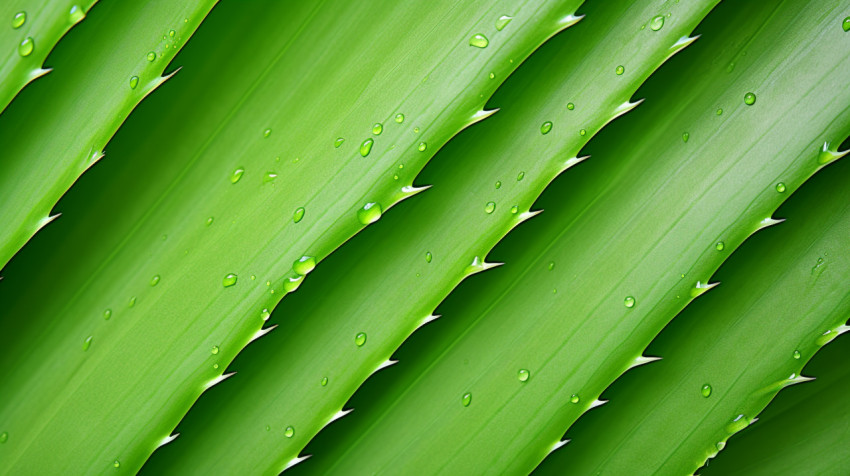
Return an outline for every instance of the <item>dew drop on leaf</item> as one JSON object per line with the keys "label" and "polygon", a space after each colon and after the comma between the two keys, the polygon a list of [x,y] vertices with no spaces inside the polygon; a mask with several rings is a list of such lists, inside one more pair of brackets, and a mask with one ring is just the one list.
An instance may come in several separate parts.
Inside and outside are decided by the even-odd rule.
{"label": "dew drop on leaf", "polygon": [[263,135],[264,138],[268,138],[271,134],[272,130],[269,128],[268,128],[264,130]]}
{"label": "dew drop on leaf", "polygon": [[224,287],[230,287],[236,284],[238,279],[237,275],[233,273],[228,273],[223,279],[222,283]]}
{"label": "dew drop on leaf", "polygon": [[374,139],[369,138],[365,140],[364,140],[361,145],[359,151],[360,155],[364,157],[368,156],[371,151],[372,147],[374,143]]}
{"label": "dew drop on leaf", "polygon": [[726,427],[726,431],[731,434],[736,433],[744,429],[749,425],[749,420],[744,414],[740,414],[732,420]]}
{"label": "dew drop on leaf", "polygon": [[427,144],[424,142],[420,142],[418,146],[418,150],[421,152],[424,152],[427,148]]}
{"label": "dew drop on leaf", "polygon": [[0,433],[0,444],[3,444],[7,442],[8,440],[8,432],[7,432],[3,431],[5,432]]}
{"label": "dew drop on leaf", "polygon": [[278,177],[277,173],[272,171],[269,171],[264,174],[263,178],[263,182],[266,183],[272,182]]}
{"label": "dew drop on leaf", "polygon": [[634,307],[634,306],[636,302],[635,298],[632,296],[628,296],[624,299],[624,303],[625,307],[630,308]]}
{"label": "dew drop on leaf", "polygon": [[172,29],[173,30],[169,30],[168,34],[171,38],[175,37],[176,33],[176,31]]}
{"label": "dew drop on leaf", "polygon": [[129,81],[129,85],[131,89],[135,89],[138,86],[139,80],[138,76],[132,76]]}
{"label": "dew drop on leaf", "polygon": [[93,336],[88,336],[84,341],[82,346],[82,350],[85,351],[87,351],[91,346]]}
{"label": "dew drop on leaf", "polygon": [[237,167],[232,173],[230,177],[230,182],[234,184],[238,182],[242,177],[244,173],[244,169],[241,167]]}
{"label": "dew drop on leaf", "polygon": [[103,314],[104,321],[105,320],[109,320],[111,318],[112,314],[112,310],[110,309],[106,309]]}
{"label": "dew drop on leaf", "polygon": [[154,275],[151,279],[149,283],[152,287],[157,285],[158,284],[160,280],[160,276],[158,275]]}
{"label": "dew drop on leaf", "polygon": [[581,136],[585,136],[586,135],[586,131],[585,129],[581,129],[579,132],[579,133]]}
{"label": "dew drop on leaf", "polygon": [[725,248],[725,243],[722,241],[720,241],[715,244],[715,249],[718,251],[723,251]]}
{"label": "dew drop on leaf", "polygon": [[383,132],[383,127],[381,123],[375,123],[372,128],[372,133],[375,135],[379,135]]}
{"label": "dew drop on leaf", "polygon": [[296,223],[300,222],[303,218],[305,214],[305,209],[302,207],[298,207],[300,208],[297,208],[293,215],[293,222]]}
{"label": "dew drop on leaf", "polygon": [[843,20],[842,25],[843,30],[846,32],[850,31],[850,15]]}
{"label": "dew drop on leaf", "polygon": [[462,404],[464,407],[468,407],[471,403],[472,397],[471,393],[467,392],[462,397]]}
{"label": "dew drop on leaf", "polygon": [[511,214],[515,214],[518,213],[518,207],[517,205],[513,205],[510,210]]}
{"label": "dew drop on leaf", "polygon": [[373,202],[367,203],[357,211],[357,217],[361,224],[366,225],[373,223],[381,217],[382,213],[382,209],[379,203]]}
{"label": "dew drop on leaf", "polygon": [[77,5],[73,5],[69,11],[69,21],[73,24],[77,23],[85,17],[85,14],[82,9]]}
{"label": "dew drop on leaf", "polygon": [[744,101],[746,105],[753,105],[756,101],[756,95],[751,92],[747,92],[744,97]]}
{"label": "dew drop on leaf", "polygon": [[687,132],[685,132],[682,134],[682,138],[683,142],[687,143],[689,139],[689,133]]}
{"label": "dew drop on leaf", "polygon": [[710,396],[712,391],[712,387],[708,384],[704,384],[701,388],[701,395],[706,398]]}
{"label": "dew drop on leaf", "polygon": [[287,426],[284,431],[284,436],[287,438],[292,438],[294,435],[295,430],[294,429],[292,426]]}
{"label": "dew drop on leaf", "polygon": [[323,377],[321,381],[321,386],[327,386],[328,382],[328,378],[327,377]]}
{"label": "dew drop on leaf", "polygon": [[316,264],[315,258],[311,256],[305,255],[298,259],[294,262],[292,267],[293,271],[299,275],[304,276],[309,273],[315,268]]}
{"label": "dew drop on leaf", "polygon": [[128,307],[131,308],[135,306],[136,301],[136,297],[134,296],[130,298],[128,302]]}
{"label": "dew drop on leaf", "polygon": [[540,130],[543,135],[547,134],[551,131],[552,127],[552,122],[548,121],[547,121],[542,124]]}
{"label": "dew drop on leaf", "polygon": [[784,193],[786,190],[786,185],[782,182],[780,182],[776,184],[775,188],[778,193]]}
{"label": "dew drop on leaf", "polygon": [[146,57],[147,61],[152,62],[156,59],[156,53],[152,51],[148,53]]}
{"label": "dew drop on leaf", "polygon": [[568,110],[574,110],[575,107],[574,103],[570,102],[571,103],[568,103],[566,107],[567,107]]}
{"label": "dew drop on leaf", "polygon": [[481,48],[485,48],[489,45],[489,41],[485,35],[479,33],[472,36],[469,41],[469,45],[474,47]]}
{"label": "dew drop on leaf", "polygon": [[495,23],[495,28],[496,26],[497,31],[501,31],[511,22],[512,18],[512,17],[505,15],[503,15],[497,19]]}
{"label": "dew drop on leaf", "polygon": [[113,467],[115,468],[119,468],[120,466],[120,461],[116,459],[113,463]]}
{"label": "dew drop on leaf", "polygon": [[580,402],[580,397],[576,394],[572,394],[570,398],[570,402],[574,404],[576,404]]}
{"label": "dew drop on leaf", "polygon": [[716,111],[716,115],[722,115],[723,111],[723,109],[722,108],[718,108]]}
{"label": "dew drop on leaf", "polygon": [[665,18],[661,15],[657,15],[651,19],[649,26],[652,31],[657,31],[661,29],[663,27]]}
{"label": "dew drop on leaf", "polygon": [[485,209],[484,209],[487,214],[492,214],[495,210],[496,206],[495,202],[491,201],[485,205]]}
{"label": "dew drop on leaf", "polygon": [[366,333],[362,332],[359,333],[355,335],[355,343],[358,347],[362,347],[366,342],[367,337]]}
{"label": "dew drop on leaf", "polygon": [[555,265],[555,262],[553,261],[549,263],[547,267],[550,271],[554,269]]}
{"label": "dew drop on leaf", "polygon": [[216,355],[218,354],[220,350],[219,346],[213,346],[211,349],[211,354]]}
{"label": "dew drop on leaf", "polygon": [[495,79],[495,74],[494,72],[490,72],[488,76],[490,80]]}
{"label": "dew drop on leaf", "polygon": [[20,11],[13,16],[12,20],[11,25],[13,29],[17,29],[24,25],[27,17],[26,12]]}
{"label": "dew drop on leaf", "polygon": [[618,75],[622,75],[624,72],[625,71],[624,66],[620,65],[616,67],[615,72]]}
{"label": "dew drop on leaf", "polygon": [[207,218],[206,222],[206,226],[210,226],[214,221],[214,217],[211,216]]}
{"label": "dew drop on leaf", "polygon": [[501,181],[496,181],[495,184],[495,188],[498,189],[500,188],[502,184]]}
{"label": "dew drop on leaf", "polygon": [[298,288],[303,281],[304,275],[298,275],[293,277],[289,277],[285,279],[283,284],[283,288],[285,292],[289,293],[293,292],[298,289]]}
{"label": "dew drop on leaf", "polygon": [[338,137],[334,142],[334,147],[337,148],[338,148],[344,143],[345,139],[341,137]]}
{"label": "dew drop on leaf", "polygon": [[526,369],[520,369],[518,372],[517,377],[519,381],[524,382],[528,381],[528,380],[530,376],[530,372]]}
{"label": "dew drop on leaf", "polygon": [[261,311],[260,316],[263,321],[267,321],[270,317],[270,313],[268,309],[266,308],[265,308]]}
{"label": "dew drop on leaf", "polygon": [[799,350],[795,350],[793,353],[793,357],[795,360],[799,360],[801,357],[801,353]]}
{"label": "dew drop on leaf", "polygon": [[34,48],[34,41],[32,37],[28,37],[19,44],[18,49],[18,53],[23,57],[27,57],[33,52]]}
{"label": "dew drop on leaf", "polygon": [[427,263],[431,263],[432,261],[432,253],[430,252],[426,252],[425,255],[425,259]]}
{"label": "dew drop on leaf", "polygon": [[516,180],[518,181],[522,181],[525,175],[525,172],[520,172],[518,175]]}
{"label": "dew drop on leaf", "polygon": [[404,122],[405,117],[404,114],[403,114],[400,113],[395,116],[395,122],[400,124]]}

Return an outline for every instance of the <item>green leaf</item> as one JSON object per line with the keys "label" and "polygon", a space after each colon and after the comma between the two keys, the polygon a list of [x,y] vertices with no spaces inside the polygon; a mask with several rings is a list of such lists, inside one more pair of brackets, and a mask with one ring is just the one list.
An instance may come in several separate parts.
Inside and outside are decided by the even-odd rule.
{"label": "green leaf", "polygon": [[[601,392],[626,370],[645,361],[640,352],[686,304],[709,288],[705,284],[724,259],[752,233],[772,223],[771,214],[785,197],[836,154],[820,151],[825,141],[837,143],[848,134],[850,92],[844,86],[843,73],[850,65],[850,52],[842,46],[841,9],[826,1],[810,1],[801,15],[800,4],[767,5],[754,1],[724,5],[711,14],[705,38],[687,50],[680,67],[659,78],[645,105],[594,140],[594,157],[570,172],[543,205],[548,211],[508,237],[503,249],[506,266],[484,276],[474,295],[465,294],[442,310],[446,324],[435,326],[410,361],[401,360],[406,372],[399,380],[368,390],[356,412],[334,429],[333,449],[310,468],[319,474],[352,470],[408,472],[424,467],[435,471],[462,472],[485,466],[508,472],[528,472],[559,444],[560,435],[583,413],[596,405]],[[759,98],[752,106],[744,102],[749,91]],[[784,194],[775,190],[778,181],[787,184]],[[518,375],[523,368],[531,374],[524,382]]]}
{"label": "green leaf", "polygon": [[[584,417],[568,433],[571,443],[544,463],[541,474],[560,474],[565,467],[578,474],[692,474],[726,445],[729,437],[752,422],[782,388],[809,380],[803,376],[803,367],[819,348],[843,330],[850,308],[846,284],[850,278],[850,255],[844,252],[850,243],[850,188],[844,186],[850,179],[850,163],[843,162],[816,176],[777,212],[788,221],[747,241],[719,271],[716,277],[723,285],[683,311],[651,344],[647,352],[664,360],[629,373],[603,394],[610,403]],[[734,447],[736,437],[727,444]]]}
{"label": "green leaf", "polygon": [[[403,206],[404,211],[391,216],[342,248],[292,299],[286,299],[275,315],[292,316],[280,322],[281,328],[251,346],[232,367],[239,372],[235,379],[206,394],[180,426],[181,438],[157,452],[146,467],[153,474],[166,470],[236,472],[240,467],[280,468],[298,461],[299,452],[320,429],[345,413],[342,406],[367,377],[390,362],[389,357],[416,328],[431,319],[434,308],[464,277],[491,267],[481,259],[505,233],[535,214],[528,210],[539,193],[560,172],[578,162],[576,155],[594,132],[635,105],[628,100],[636,89],[660,64],[688,43],[687,35],[716,2],[703,1],[675,7],[676,18],[659,31],[639,30],[658,12],[654,6],[635,6],[628,10],[628,21],[623,21],[623,4],[607,4],[589,13],[589,17],[542,48],[508,81],[492,104],[502,107],[498,115],[458,136],[437,157],[423,177],[434,180],[435,187]],[[615,58],[623,49],[640,52],[629,57],[629,74],[617,76]],[[430,467],[423,465],[416,471],[428,473]],[[237,443],[225,435],[241,435]],[[553,126],[547,130],[540,127],[549,121]]]}
{"label": "green leaf", "polygon": [[[0,118],[0,143],[4,144],[3,165],[0,175],[0,222],[0,269],[39,230],[57,217],[50,212],[58,200],[85,171],[103,157],[103,148],[133,109],[142,99],[167,79],[160,76],[169,62],[186,42],[217,0],[187,1],[158,0],[147,2],[107,2],[98,6],[84,26],[64,40],[50,60],[56,71],[32,86]],[[39,8],[28,8],[26,27],[39,29],[39,18],[47,18],[51,12],[60,13],[62,28],[68,23],[68,8],[57,4],[72,3],[65,1]]]}
{"label": "green leaf", "polygon": [[[51,71],[42,67],[45,59],[62,36],[76,24],[82,20],[97,0],[8,0],[0,8],[0,43],[6,52],[0,60],[0,112],[4,111],[11,101],[28,83]],[[6,261],[0,261],[1,268]]]}
{"label": "green leaf", "polygon": [[[459,130],[487,116],[482,107],[492,91],[545,39],[574,21],[571,14],[578,2],[415,2],[411,3],[331,1],[299,4],[257,1],[224,3],[214,10],[180,59],[185,69],[141,106],[110,145],[111,159],[92,169],[57,208],[75,218],[48,228],[42,243],[33,243],[7,267],[0,297],[6,303],[0,325],[4,345],[0,359],[0,380],[8,390],[0,404],[0,421],[10,436],[2,449],[4,465],[11,471],[103,472],[119,462],[119,471],[135,472],[160,443],[167,442],[171,431],[201,392],[220,381],[229,362],[263,328],[262,316],[320,260],[377,216],[374,202],[384,210],[418,191],[411,182],[430,157]],[[517,18],[500,32],[496,20],[510,11]],[[486,49],[469,43],[478,33],[490,38]]]}

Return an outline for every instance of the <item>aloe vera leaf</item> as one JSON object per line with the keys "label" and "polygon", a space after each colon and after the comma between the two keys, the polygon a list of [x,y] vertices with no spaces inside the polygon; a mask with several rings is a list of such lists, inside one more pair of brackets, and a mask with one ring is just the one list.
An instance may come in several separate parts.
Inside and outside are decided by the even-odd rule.
{"label": "aloe vera leaf", "polygon": [[698,473],[705,476],[741,474],[752,475],[799,474],[836,475],[846,474],[850,468],[850,454],[846,450],[850,437],[850,422],[846,408],[847,396],[850,392],[850,339],[842,337],[817,353],[803,371],[808,375],[817,376],[815,380],[805,385],[796,386],[780,393],[760,416],[759,421],[733,437],[726,449]]}
{"label": "aloe vera leaf", "polygon": [[0,112],[3,112],[16,95],[30,82],[51,71],[43,68],[43,63],[53,48],[68,30],[81,21],[97,0],[9,0],[0,5],[0,45],[4,45],[4,53],[0,59]]}
{"label": "aloe vera leaf", "polygon": [[[144,113],[128,122],[110,146],[118,160],[102,162],[64,201],[69,224],[57,223],[50,235],[10,263],[1,291],[6,302],[0,326],[4,341],[0,379],[8,389],[0,407],[0,420],[10,437],[3,448],[2,464],[12,473],[23,467],[78,472],[111,470],[117,460],[119,473],[137,470],[203,391],[221,380],[228,362],[261,330],[263,309],[271,307],[309,271],[310,263],[292,264],[306,254],[318,261],[376,216],[358,217],[358,209],[373,201],[385,209],[413,193],[412,179],[436,150],[461,128],[487,116],[480,108],[498,85],[538,44],[573,21],[574,2],[348,2],[340,0],[321,3],[237,2],[219,5],[180,58],[185,67],[170,86],[152,96]],[[518,19],[496,34],[495,21],[509,9]],[[490,38],[486,49],[469,44],[479,31]],[[367,137],[375,143],[365,158],[358,149]],[[303,206],[307,214],[294,221],[295,211]],[[371,131],[377,122],[384,123],[380,135]],[[346,141],[334,148],[338,136]]]}
{"label": "aloe vera leaf", "polygon": [[[64,40],[50,60],[56,71],[23,93],[21,98],[0,117],[0,141],[3,145],[0,172],[0,269],[39,230],[57,217],[50,212],[58,200],[84,172],[102,157],[104,147],[136,105],[168,78],[161,76],[166,66],[186,42],[215,3],[211,0],[197,2],[159,0],[148,2],[106,2],[93,11],[84,31],[75,32]],[[41,9],[27,9],[27,21],[21,29],[33,20],[32,28],[38,29],[38,19],[54,11],[61,12],[61,27],[66,29],[69,2],[50,2],[64,5],[46,5]],[[154,54],[156,59],[149,61],[148,54]]]}
{"label": "aloe vera leaf", "polygon": [[[765,5],[761,2],[736,2],[712,13],[716,28],[683,57],[685,65],[677,74],[658,79],[661,91],[621,123],[632,125],[597,141],[594,158],[564,177],[565,182],[546,213],[508,237],[505,245],[507,265],[490,274],[475,296],[465,295],[442,313],[447,324],[436,326],[398,381],[367,391],[369,403],[339,423],[330,452],[311,466],[313,472],[400,471],[433,461],[438,470],[456,469],[471,461],[487,461],[486,467],[508,472],[530,471],[546,454],[562,445],[558,438],[582,413],[598,405],[597,398],[621,373],[645,361],[640,352],[690,300],[709,288],[704,284],[730,252],[752,233],[772,223],[770,213],[810,175],[838,155],[821,149],[825,141],[839,140],[848,134],[850,92],[843,87],[850,57],[842,45],[840,7],[817,0],[800,12],[798,4]],[[747,106],[744,95],[754,90],[759,101]],[[531,372],[524,383],[517,375],[522,368]],[[775,184],[785,182],[787,193],[778,193]],[[464,407],[467,392],[472,400]]]}
{"label": "aloe vera leaf", "polygon": [[787,222],[753,237],[733,254],[715,276],[723,285],[684,310],[651,344],[647,353],[663,360],[628,373],[603,394],[610,403],[584,416],[567,434],[572,442],[538,468],[541,474],[558,474],[566,467],[578,474],[692,474],[727,445],[727,439],[754,420],[783,387],[807,381],[801,370],[818,349],[841,332],[850,312],[850,296],[845,285],[850,278],[850,256],[845,251],[850,243],[850,187],[850,163],[840,162],[814,177],[777,212]]}
{"label": "aloe vera leaf", "polygon": [[[591,136],[613,118],[632,107],[629,98],[648,75],[688,42],[687,35],[716,2],[706,1],[672,6],[673,16],[660,31],[642,30],[658,11],[653,6],[624,3],[593,6],[587,19],[545,46],[504,86],[494,104],[502,107],[499,114],[457,137],[429,168],[436,186],[376,226],[381,229],[344,246],[331,269],[321,270],[290,299],[285,300],[276,314],[293,317],[280,320],[281,328],[253,344],[232,367],[240,372],[235,379],[204,395],[178,429],[182,438],[157,452],[145,468],[155,475],[167,470],[179,473],[194,469],[233,471],[242,466],[279,469],[298,461],[299,451],[325,424],[342,415],[342,405],[375,369],[381,367],[405,338],[430,317],[431,311],[465,276],[489,267],[480,259],[509,230],[532,215],[527,211],[538,194],[557,174],[577,161],[574,157]],[[630,56],[629,76],[615,74],[617,53],[632,50],[640,52]],[[548,120],[555,125],[543,135],[541,125]],[[366,341],[358,347],[357,335],[364,332]],[[497,208],[488,214],[487,202],[493,200]],[[421,465],[416,471],[428,473],[430,466]],[[239,440],[221,438],[239,434]]]}

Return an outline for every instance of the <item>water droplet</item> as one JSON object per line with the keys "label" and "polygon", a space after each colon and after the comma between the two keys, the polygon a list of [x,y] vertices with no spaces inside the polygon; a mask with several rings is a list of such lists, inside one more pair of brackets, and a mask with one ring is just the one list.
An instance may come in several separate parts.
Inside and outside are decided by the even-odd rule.
{"label": "water droplet", "polygon": [[498,189],[500,188],[502,184],[501,181],[496,181],[495,184],[495,188]]}
{"label": "water droplet", "polygon": [[843,30],[846,32],[850,31],[850,15],[843,20],[842,25]]}
{"label": "water droplet", "polygon": [[210,226],[214,221],[214,217],[210,216],[212,217],[208,217],[206,221],[206,226]]}
{"label": "water droplet", "polygon": [[524,172],[520,172],[518,175],[516,180],[518,181],[522,181],[525,175],[525,173]]}
{"label": "water droplet", "polygon": [[725,447],[726,443],[722,441],[718,442],[717,442],[715,446],[717,450],[718,451],[722,451]]}
{"label": "water droplet", "polygon": [[104,321],[105,320],[109,320],[111,318],[112,314],[112,310],[110,309],[106,309],[103,314]]}
{"label": "water droplet", "polygon": [[749,420],[744,414],[740,414],[732,420],[726,427],[726,431],[731,434],[735,433],[745,428],[749,425]]}
{"label": "water droplet", "polygon": [[228,273],[223,279],[222,283],[224,287],[230,287],[236,284],[238,279],[237,275],[233,273]]}
{"label": "water droplet", "polygon": [[220,350],[219,346],[212,346],[211,350],[211,354],[216,355],[218,354]]}
{"label": "water droplet", "polygon": [[471,393],[467,392],[462,397],[462,404],[464,407],[468,407],[471,403],[472,397]]}
{"label": "water droplet", "polygon": [[547,268],[548,268],[549,271],[553,270],[555,266],[555,262],[553,261],[549,263]]}
{"label": "water droplet", "polygon": [[417,134],[420,132],[420,128],[418,127],[414,127],[413,132]]}
{"label": "water droplet", "polygon": [[624,299],[624,303],[625,307],[630,308],[634,307],[634,306],[636,302],[635,298],[632,296],[628,296]]}
{"label": "water droplet", "polygon": [[479,48],[485,48],[489,45],[489,41],[485,35],[479,33],[471,37],[469,41],[469,45]]}
{"label": "water droplet", "polygon": [[624,72],[625,71],[624,66],[620,65],[616,67],[615,72],[618,75],[622,75]]}
{"label": "water droplet", "polygon": [[547,121],[542,124],[540,130],[543,135],[547,134],[551,131],[552,127],[552,122],[548,121]]}
{"label": "water droplet", "polygon": [[113,467],[115,468],[119,468],[120,466],[120,461],[116,459],[113,463]]}
{"label": "water droplet", "polygon": [[570,102],[571,103],[568,103],[566,107],[567,107],[568,110],[574,110],[575,107],[574,103]]}
{"label": "water droplet", "polygon": [[294,429],[292,426],[287,426],[284,430],[284,436],[287,438],[292,438],[294,435],[295,430]]}
{"label": "water droplet", "polygon": [[173,30],[169,30],[168,35],[173,38],[176,34],[176,31],[172,29]]}
{"label": "water droplet", "polygon": [[362,332],[359,333],[355,335],[355,343],[358,347],[362,347],[365,344],[367,337],[366,333]]}
{"label": "water droplet", "polygon": [[495,210],[496,206],[495,202],[491,201],[485,205],[485,212],[489,214],[493,213]]}
{"label": "water droplet", "polygon": [[747,92],[744,97],[744,101],[746,105],[753,105],[756,101],[756,95],[751,92]]}
{"label": "water droplet", "polygon": [[684,132],[682,135],[682,139],[684,143],[688,142],[689,138],[689,134],[688,132]]}
{"label": "water droplet", "polygon": [[230,181],[234,184],[238,182],[242,177],[244,173],[244,169],[241,167],[237,167],[232,173],[230,177]]}
{"label": "water droplet", "polygon": [[581,136],[585,136],[586,135],[586,131],[585,129],[581,129],[579,132],[579,133]]}
{"label": "water droplet", "polygon": [[652,18],[649,24],[650,29],[653,31],[657,31],[661,29],[663,27],[665,18],[661,15],[659,15]]}
{"label": "water droplet", "polygon": [[338,137],[334,142],[334,146],[335,148],[339,148],[345,141],[345,139],[341,137]]}
{"label": "water droplet", "polygon": [[212,367],[214,368],[212,369],[217,369],[219,368],[219,364],[218,363],[214,363]]}
{"label": "water droplet", "polygon": [[716,115],[722,115],[723,111],[723,109],[722,108],[718,108],[716,111]]}
{"label": "water droplet", "polygon": [[130,308],[134,307],[134,306],[136,302],[136,297],[134,296],[130,298],[128,302],[128,307]]}
{"label": "water droplet", "polygon": [[505,15],[503,15],[497,19],[495,23],[495,28],[496,26],[497,31],[501,31],[512,21],[512,17]]}
{"label": "water droplet", "polygon": [[528,380],[530,376],[530,372],[526,369],[520,369],[518,372],[517,377],[519,381],[524,382],[528,381]]}
{"label": "water droplet", "polygon": [[289,277],[285,279],[283,284],[283,288],[285,292],[290,293],[296,291],[300,285],[303,281],[304,275],[297,275],[295,276]]}
{"label": "water droplet", "polygon": [[367,203],[357,211],[357,218],[363,225],[367,225],[375,222],[381,217],[382,213],[382,209],[380,205],[374,201]]}
{"label": "water droplet", "polygon": [[801,353],[799,350],[795,350],[793,353],[793,357],[795,360],[799,360],[801,357]]}
{"label": "water droplet", "polygon": [[11,25],[13,29],[17,29],[21,27],[25,23],[26,19],[26,12],[20,11],[13,16],[12,20]]}
{"label": "water droplet", "polygon": [[147,61],[152,62],[156,59],[156,53],[152,51],[148,53],[146,57],[147,59]]}
{"label": "water droplet", "polygon": [[361,156],[365,157],[368,156],[371,151],[372,147],[374,143],[374,139],[369,138],[365,140],[364,140],[361,145],[359,151]]}
{"label": "water droplet", "polygon": [[278,177],[277,173],[272,171],[269,171],[264,174],[263,178],[263,182],[266,183],[272,182]]}
{"label": "water droplet", "polygon": [[293,222],[296,223],[300,222],[303,218],[305,214],[305,209],[302,207],[298,207],[295,211],[293,215]]}
{"label": "water droplet", "polygon": [[418,146],[418,150],[421,152],[424,152],[427,148],[427,144],[424,142],[420,142]]}
{"label": "water droplet", "polygon": [[69,11],[69,21],[73,24],[77,23],[85,17],[85,12],[77,5],[73,5]]}
{"label": "water droplet", "polygon": [[138,85],[139,81],[139,77],[137,76],[132,76],[129,81],[129,85],[131,89],[135,89]]}
{"label": "water droplet", "polygon": [[268,128],[264,130],[263,135],[264,138],[268,138],[271,134],[272,130],[269,128]]}
{"label": "water droplet", "polygon": [[151,278],[150,282],[150,286],[155,286],[159,283],[160,279],[160,277],[159,275],[155,275]]}
{"label": "water droplet", "polygon": [[518,213],[518,207],[517,205],[513,205],[510,210],[511,214],[515,214]]}
{"label": "water droplet", "polygon": [[784,193],[786,190],[786,185],[782,182],[780,182],[776,184],[775,188],[778,193]]}
{"label": "water droplet", "polygon": [[818,164],[822,165],[830,162],[836,159],[840,155],[836,153],[831,151],[829,147],[831,145],[827,142],[825,142],[822,147],[819,153],[818,158]]}
{"label": "water droplet", "polygon": [[323,377],[321,381],[321,386],[327,386],[328,382],[328,378],[327,377]]}
{"label": "water droplet", "polygon": [[0,444],[6,443],[8,440],[8,432],[3,431],[5,432],[0,433]]}
{"label": "water droplet", "polygon": [[488,76],[491,80],[495,78],[495,74],[494,72],[490,72]]}
{"label": "water droplet", "polygon": [[710,396],[712,391],[712,387],[708,384],[704,384],[701,388],[701,395],[706,398]]}
{"label": "water droplet", "polygon": [[572,394],[570,398],[570,402],[574,404],[576,404],[580,402],[580,397],[576,394]]}
{"label": "water droplet", "polygon": [[725,248],[725,243],[722,241],[720,241],[716,243],[715,248],[718,251],[723,251]]}
{"label": "water droplet", "polygon": [[314,257],[305,255],[298,259],[294,262],[292,268],[294,272],[302,276],[304,276],[311,272],[316,266],[316,261]]}
{"label": "water droplet", "polygon": [[82,346],[82,350],[85,351],[87,351],[91,346],[93,336],[88,336],[84,341]]}
{"label": "water droplet", "polygon": [[19,54],[24,57],[29,56],[33,52],[34,48],[34,41],[32,37],[28,37],[19,44],[18,49]]}
{"label": "water droplet", "polygon": [[372,128],[372,133],[375,135],[380,135],[382,132],[383,128],[381,123],[375,123]]}
{"label": "water droplet", "polygon": [[426,252],[425,257],[425,259],[427,263],[431,263],[432,261],[432,253],[430,252]]}
{"label": "water droplet", "polygon": [[270,313],[268,309],[266,308],[265,308],[261,311],[260,316],[263,321],[267,321],[270,317]]}

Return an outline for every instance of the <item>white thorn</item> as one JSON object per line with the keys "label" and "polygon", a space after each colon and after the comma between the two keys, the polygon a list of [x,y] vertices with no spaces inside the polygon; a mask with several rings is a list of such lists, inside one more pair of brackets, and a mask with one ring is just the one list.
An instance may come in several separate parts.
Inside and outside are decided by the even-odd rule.
{"label": "white thorn", "polygon": [[840,335],[849,331],[850,331],[850,326],[846,325],[842,325],[837,328],[836,327],[836,331],[837,335]]}
{"label": "white thorn", "polygon": [[173,441],[180,435],[179,433],[175,433],[175,434],[165,437],[161,440],[157,447],[158,448],[163,446]]}
{"label": "white thorn", "polygon": [[540,210],[523,212],[523,213],[519,215],[519,219],[522,223],[523,222],[538,215],[544,211],[542,209]]}
{"label": "white thorn", "polygon": [[236,372],[232,372],[230,373],[221,375],[212,380],[205,385],[204,390],[205,391],[232,376],[236,374]]}
{"label": "white thorn", "polygon": [[419,327],[424,326],[424,325],[437,319],[442,316],[438,315],[430,314],[423,319],[420,324]]}
{"label": "white thorn", "polygon": [[468,123],[469,125],[474,124],[488,118],[498,112],[501,109],[497,108],[490,110],[482,110],[478,111],[474,114],[473,114]]}
{"label": "white thorn", "polygon": [[556,442],[550,449],[548,454],[550,454],[564,446],[571,441],[568,439],[566,439]]}
{"label": "white thorn", "polygon": [[402,189],[402,192],[407,195],[410,196],[414,195],[428,189],[432,187],[432,185],[428,185],[420,187],[416,187],[412,185],[408,186],[404,186]]}
{"label": "white thorn", "polygon": [[335,413],[329,420],[326,424],[325,426],[326,426],[352,412],[355,409],[351,409],[345,410],[341,410]]}
{"label": "white thorn", "polygon": [[759,229],[761,229],[781,223],[785,221],[785,219],[775,219],[771,217],[769,217],[762,220],[759,225]]}
{"label": "white thorn", "polygon": [[701,35],[698,35],[694,37],[683,37],[678,40],[675,44],[670,47],[671,56],[676,53],[688,46],[698,39]]}
{"label": "white thorn", "polygon": [[311,457],[313,455],[307,455],[303,456],[294,458],[288,462],[281,472],[285,471],[290,468],[307,459]]}
{"label": "white thorn", "polygon": [[638,367],[639,366],[653,362],[658,361],[662,359],[661,357],[653,357],[641,355],[634,359],[634,363],[632,364],[630,368]]}
{"label": "white thorn", "polygon": [[397,360],[393,360],[387,359],[387,360],[381,363],[373,372],[373,374],[383,369],[391,366],[397,363],[398,362]]}
{"label": "white thorn", "polygon": [[562,171],[567,169],[585,160],[590,158],[589,154],[588,156],[578,157],[574,157],[566,160],[563,165],[562,170]]}
{"label": "white thorn", "polygon": [[278,325],[276,324],[267,328],[262,328],[257,331],[251,338],[248,343],[250,343],[259,338],[265,335],[275,329]]}
{"label": "white thorn", "polygon": [[60,216],[61,216],[61,213],[58,213],[58,214],[51,216],[46,217],[41,219],[38,223],[37,226],[37,230],[39,230],[56,219]]}
{"label": "white thorn", "polygon": [[574,25],[586,16],[584,15],[577,16],[570,14],[558,21],[558,25],[562,28],[566,28]]}
{"label": "white thorn", "polygon": [[604,400],[596,399],[591,404],[588,409],[589,410],[603,405],[608,402],[608,400]]}
{"label": "white thorn", "polygon": [[630,111],[642,103],[646,99],[640,99],[640,100],[633,102],[628,101],[622,104],[615,109],[612,119],[619,117],[624,114]]}

